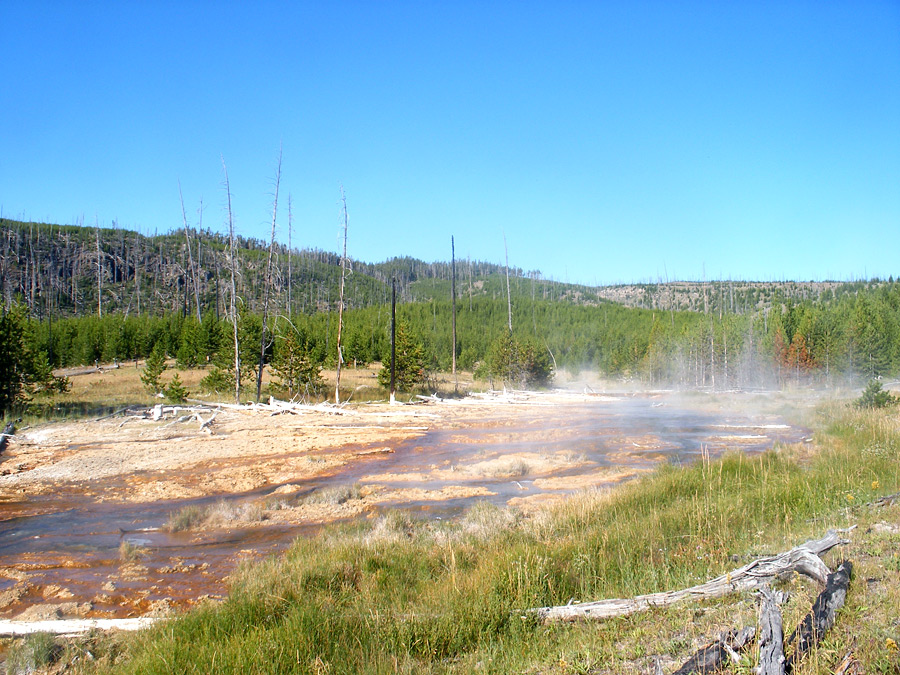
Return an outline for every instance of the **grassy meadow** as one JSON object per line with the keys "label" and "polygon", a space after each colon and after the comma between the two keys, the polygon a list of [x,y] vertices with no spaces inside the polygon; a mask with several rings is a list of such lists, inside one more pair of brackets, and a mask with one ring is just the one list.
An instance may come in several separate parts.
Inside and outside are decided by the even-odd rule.
{"label": "grassy meadow", "polygon": [[[127,406],[151,406],[157,403],[170,403],[164,399],[156,397],[146,389],[140,379],[145,363],[139,360],[119,363],[117,367],[103,366],[99,369],[87,367],[64,369],[56,373],[69,375],[71,386],[69,392],[37,396],[18,414],[28,423],[60,419],[73,419],[110,414]],[[341,373],[341,402],[361,402],[387,400],[387,392],[378,385],[376,377],[381,365],[377,363],[363,367],[344,366]],[[204,391],[200,381],[210,372],[205,368],[177,369],[174,360],[170,359],[160,379],[163,385],[167,385],[177,373],[187,390],[189,398],[205,401],[233,401],[233,391],[219,393]],[[475,383],[471,372],[460,371],[458,376],[459,388],[450,373],[435,373],[421,391],[428,394],[451,395],[456,391],[470,391],[474,388],[487,388],[486,383]],[[324,400],[333,402],[336,374],[334,370],[323,370],[321,374],[324,385],[318,397],[305,402],[313,403]],[[285,394],[272,385],[267,368],[263,374],[261,400],[266,400],[270,394],[283,399]],[[242,389],[241,400],[245,402],[255,400],[255,380]],[[409,394],[398,394],[398,400],[407,400],[413,396]]]}
{"label": "grassy meadow", "polygon": [[[868,673],[900,673],[900,621],[900,505],[877,506],[873,502],[900,489],[900,418],[896,410],[865,411],[832,401],[814,410],[815,446],[782,446],[753,458],[739,453],[685,467],[668,466],[609,492],[585,492],[530,518],[481,503],[457,522],[417,521],[396,511],[373,522],[332,527],[316,538],[298,540],[285,555],[242,567],[233,577],[230,597],[221,604],[210,604],[137,635],[91,636],[70,642],[53,660],[82,673],[537,673],[552,675],[595,673],[651,673],[659,662],[664,672],[673,672],[698,648],[725,630],[756,624],[756,600],[747,593],[593,623],[542,625],[523,610],[533,607],[632,595],[691,586],[738,567],[756,557],[786,550],[831,528],[857,527],[846,536],[853,542],[828,554],[824,560],[833,569],[843,557],[855,563],[847,603],[830,634],[795,673],[829,674],[850,650]],[[804,577],[777,582],[790,596],[783,608],[786,635],[798,624],[819,591]],[[751,651],[731,672],[751,673],[756,657]]]}

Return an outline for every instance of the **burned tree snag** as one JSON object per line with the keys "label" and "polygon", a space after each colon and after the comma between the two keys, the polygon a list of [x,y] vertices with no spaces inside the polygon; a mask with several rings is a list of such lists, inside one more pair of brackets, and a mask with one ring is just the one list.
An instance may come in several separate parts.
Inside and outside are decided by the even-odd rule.
{"label": "burned tree snag", "polygon": [[340,395],[339,390],[340,384],[341,368],[343,360],[341,346],[343,322],[344,299],[344,295],[347,260],[347,240],[348,218],[345,195],[342,184],[340,188],[341,195],[343,224],[343,254],[341,260],[341,272],[338,309],[337,346],[336,378],[335,391],[335,404],[340,405]]}
{"label": "burned tree snag", "polygon": [[452,372],[454,379],[455,387],[455,391],[458,390],[457,362],[457,342],[456,319],[456,277],[455,254],[455,246],[454,237],[451,235],[451,320],[452,342]]}
{"label": "burned tree snag", "polygon": [[3,431],[0,435],[0,455],[6,449],[9,439],[9,438],[13,436],[15,432],[14,422],[10,421],[6,426]]}
{"label": "burned tree snag", "polygon": [[733,630],[724,634],[716,641],[703,647],[694,654],[683,666],[673,673],[673,675],[691,675],[695,673],[702,674],[718,672],[729,660],[739,662],[740,658],[738,654],[750,645],[755,635],[755,628],[747,627],[735,634]]}
{"label": "burned tree snag", "polygon": [[265,355],[267,347],[266,336],[269,308],[269,300],[272,283],[272,261],[275,243],[277,208],[281,174],[282,153],[280,148],[276,167],[275,184],[272,213],[271,236],[266,267],[262,321],[260,347],[260,353],[257,373],[256,390],[256,402],[259,403],[260,397],[263,371],[265,364]]}
{"label": "burned tree snag", "polygon": [[239,332],[236,299],[235,243],[233,214],[231,200],[230,185],[224,158],[222,156],[222,161],[227,202],[227,214],[229,229],[229,255],[230,277],[230,313],[233,325],[235,384],[235,403],[240,403],[240,388],[241,384],[240,367]]}
{"label": "burned tree snag", "polygon": [[796,647],[787,663],[786,673],[792,672],[794,666],[823,638],[825,634],[834,624],[837,611],[844,605],[852,573],[852,565],[851,561],[845,561],[838,567],[836,571],[828,576],[824,590],[820,593],[815,602],[810,613],[806,615],[800,625],[789,638],[787,644],[793,644],[796,639]]}

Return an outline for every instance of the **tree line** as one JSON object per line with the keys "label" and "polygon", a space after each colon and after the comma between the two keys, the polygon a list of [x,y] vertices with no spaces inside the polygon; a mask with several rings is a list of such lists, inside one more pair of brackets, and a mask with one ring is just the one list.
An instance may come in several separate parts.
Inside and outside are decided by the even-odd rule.
{"label": "tree line", "polygon": [[[683,311],[657,300],[678,285],[648,288],[649,309],[628,307],[602,299],[598,289],[543,280],[539,273],[469,261],[458,266],[458,333],[451,336],[451,265],[398,258],[375,265],[350,262],[331,253],[293,250],[274,241],[268,243],[189,228],[152,238],[123,230],[0,221],[3,310],[0,375],[15,393],[1,396],[4,409],[34,392],[59,390],[64,384],[51,369],[102,362],[174,358],[181,367],[207,367],[206,388],[240,392],[268,364],[288,394],[319,395],[322,368],[386,362],[389,352],[390,316],[385,282],[395,278],[400,285],[401,360],[414,375],[400,378],[404,387],[422,386],[430,373],[449,370],[454,362],[488,381],[520,386],[541,386],[550,383],[554,370],[589,371],[653,385],[728,388],[830,382],[847,374],[869,378],[900,373],[900,288],[892,280],[830,285],[812,295],[809,284],[799,284],[799,301],[791,295],[791,284],[760,290],[758,283],[743,290],[768,295],[768,303],[735,303],[731,281],[689,287],[703,311]],[[228,271],[235,287],[223,288]]]}

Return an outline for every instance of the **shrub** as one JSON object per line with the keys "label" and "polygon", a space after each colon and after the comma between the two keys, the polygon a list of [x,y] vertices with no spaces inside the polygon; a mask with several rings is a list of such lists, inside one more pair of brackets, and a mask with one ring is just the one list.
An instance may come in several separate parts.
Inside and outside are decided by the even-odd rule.
{"label": "shrub", "polygon": [[881,383],[877,380],[871,380],[862,394],[855,402],[856,407],[860,408],[877,409],[893,406],[897,404],[900,399],[883,390]]}
{"label": "shrub", "polygon": [[162,391],[163,387],[160,378],[166,368],[165,357],[165,352],[159,341],[154,347],[147,359],[140,378],[147,390],[154,395]]}
{"label": "shrub", "polygon": [[6,672],[11,674],[30,673],[53,664],[60,656],[63,650],[51,633],[39,632],[28,635],[19,645],[11,647],[7,655],[6,666]]}
{"label": "shrub", "polygon": [[119,546],[119,557],[122,562],[134,562],[148,553],[144,547],[127,540],[123,540]]}
{"label": "shrub", "polygon": [[306,503],[334,504],[335,505],[341,504],[352,499],[359,499],[361,495],[359,486],[356,484],[351,485],[335,485],[322,488],[315,491],[308,495],[305,500]]}

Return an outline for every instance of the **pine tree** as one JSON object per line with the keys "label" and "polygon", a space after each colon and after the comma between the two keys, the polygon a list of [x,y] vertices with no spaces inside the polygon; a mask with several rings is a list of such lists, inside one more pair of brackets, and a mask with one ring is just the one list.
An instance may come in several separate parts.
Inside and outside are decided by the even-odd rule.
{"label": "pine tree", "polygon": [[157,342],[147,359],[140,378],[145,387],[154,395],[164,390],[160,380],[162,373],[166,370],[165,353],[161,343]]}
{"label": "pine tree", "polygon": [[325,388],[321,373],[321,360],[316,358],[311,342],[305,334],[291,327],[276,342],[275,353],[271,365],[274,376],[279,380],[277,384],[292,400],[299,395],[306,397],[316,396]]}
{"label": "pine tree", "polygon": [[[425,361],[425,350],[421,341],[413,337],[409,332],[405,324],[401,322],[397,324],[395,343],[395,383],[397,390],[409,392],[424,383],[426,378]],[[390,387],[390,366],[382,367],[378,375],[378,381],[381,386]],[[383,362],[389,364],[390,358],[389,353]]]}
{"label": "pine tree", "polygon": [[176,373],[170,383],[164,389],[165,398],[174,403],[183,403],[186,399],[189,392],[182,382],[178,373]]}

